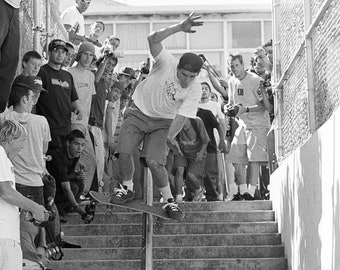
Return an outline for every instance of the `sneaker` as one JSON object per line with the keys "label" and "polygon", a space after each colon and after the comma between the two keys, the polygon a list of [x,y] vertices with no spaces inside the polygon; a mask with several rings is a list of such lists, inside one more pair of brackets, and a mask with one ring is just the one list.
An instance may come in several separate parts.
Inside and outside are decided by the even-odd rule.
{"label": "sneaker", "polygon": [[199,190],[195,190],[195,191],[192,201],[202,201],[204,193],[204,191],[201,187]]}
{"label": "sneaker", "polygon": [[232,201],[240,201],[244,200],[243,194],[242,196],[240,193],[238,193],[233,196]]}
{"label": "sneaker", "polygon": [[169,198],[167,204],[166,202],[162,208],[166,210],[170,218],[174,219],[175,220],[181,220],[184,216],[183,212],[182,212],[178,206],[177,202],[172,198]]}
{"label": "sneaker", "polygon": [[120,188],[117,188],[113,191],[115,191],[114,195],[111,197],[110,202],[114,204],[123,204],[129,201],[133,200],[134,196],[134,192],[130,190],[128,190],[126,186],[122,186],[120,183]]}
{"label": "sneaker", "polygon": [[244,199],[248,201],[253,201],[254,199],[254,197],[250,194],[247,192],[246,192],[240,196],[243,196]]}

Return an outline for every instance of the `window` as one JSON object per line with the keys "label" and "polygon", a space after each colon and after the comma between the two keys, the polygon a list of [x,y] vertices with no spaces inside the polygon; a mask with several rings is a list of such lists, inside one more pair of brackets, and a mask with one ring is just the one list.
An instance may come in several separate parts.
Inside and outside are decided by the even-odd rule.
{"label": "window", "polygon": [[272,40],[272,25],[271,21],[264,21],[264,43],[268,42],[271,38]]}
{"label": "window", "polygon": [[228,38],[228,48],[255,48],[261,45],[261,23],[258,21],[243,21],[241,22],[232,22],[228,23],[228,29],[230,33],[231,31],[231,37]]}
{"label": "window", "polygon": [[203,26],[197,27],[195,27],[196,33],[192,34],[189,35],[190,39],[190,49],[223,49],[223,26],[222,22],[204,22]]}
{"label": "window", "polygon": [[[162,42],[163,45],[168,49],[186,49],[186,34],[183,32],[179,32],[174,35],[170,36],[163,41]],[[153,23],[153,30],[158,30],[169,26],[175,24],[175,22],[171,23]]]}
{"label": "window", "polygon": [[149,30],[149,24],[145,23],[126,23],[124,24],[117,24],[116,27],[116,36],[120,38],[120,48],[118,49],[125,50],[148,50],[148,46],[147,37],[150,31]]}

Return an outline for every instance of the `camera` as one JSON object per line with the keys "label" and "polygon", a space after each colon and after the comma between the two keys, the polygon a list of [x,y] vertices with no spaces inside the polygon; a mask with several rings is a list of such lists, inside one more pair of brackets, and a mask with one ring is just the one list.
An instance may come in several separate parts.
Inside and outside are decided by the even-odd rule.
{"label": "camera", "polygon": [[140,66],[140,70],[141,74],[145,74],[145,75],[149,74],[150,70],[150,57],[149,59],[148,57],[146,62],[142,62]]}
{"label": "camera", "polygon": [[[230,106],[226,106],[226,113],[228,117],[234,117],[238,114],[239,108],[237,105],[228,105]],[[241,106],[243,105],[241,104],[237,104]]]}
{"label": "camera", "polygon": [[109,58],[115,57],[118,58],[123,58],[124,56],[124,51],[120,51],[116,50],[117,51],[112,51],[108,49],[104,51],[104,55]]}
{"label": "camera", "polygon": [[147,66],[143,66],[141,69],[141,73],[144,74],[149,74],[150,71],[148,67]]}
{"label": "camera", "polygon": [[61,260],[61,259],[63,256],[64,255],[60,247],[58,246],[54,243],[49,243],[51,244],[48,244],[45,251],[46,253],[46,257],[50,260]]}
{"label": "camera", "polygon": [[88,224],[92,222],[94,218],[96,207],[96,201],[92,200],[91,199],[90,203],[85,206],[85,212],[82,216],[81,219],[85,221],[83,222],[86,224]]}

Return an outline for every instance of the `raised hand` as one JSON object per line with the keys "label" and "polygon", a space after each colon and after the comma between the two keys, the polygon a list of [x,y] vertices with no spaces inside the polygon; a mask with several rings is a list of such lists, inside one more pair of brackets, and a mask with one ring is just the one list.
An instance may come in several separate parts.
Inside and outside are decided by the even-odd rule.
{"label": "raised hand", "polygon": [[196,21],[198,20],[202,17],[198,15],[195,15],[195,12],[192,12],[186,19],[179,24],[180,27],[183,32],[191,33],[195,33],[197,31],[190,29],[193,27],[198,26],[202,26],[203,24],[203,22],[201,21]]}

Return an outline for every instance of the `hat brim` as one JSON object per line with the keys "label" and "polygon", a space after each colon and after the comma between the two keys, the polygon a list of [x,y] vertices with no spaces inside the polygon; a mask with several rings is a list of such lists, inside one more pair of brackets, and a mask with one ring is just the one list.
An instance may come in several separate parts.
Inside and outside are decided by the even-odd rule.
{"label": "hat brim", "polygon": [[134,79],[136,79],[136,77],[130,74],[122,72],[119,73],[119,74],[128,76]]}
{"label": "hat brim", "polygon": [[67,47],[62,45],[59,45],[55,47],[51,50],[65,49],[63,50],[67,52],[68,52],[68,48]]}
{"label": "hat brim", "polygon": [[40,91],[47,92],[47,90],[41,87],[42,88],[32,88],[32,91]]}

